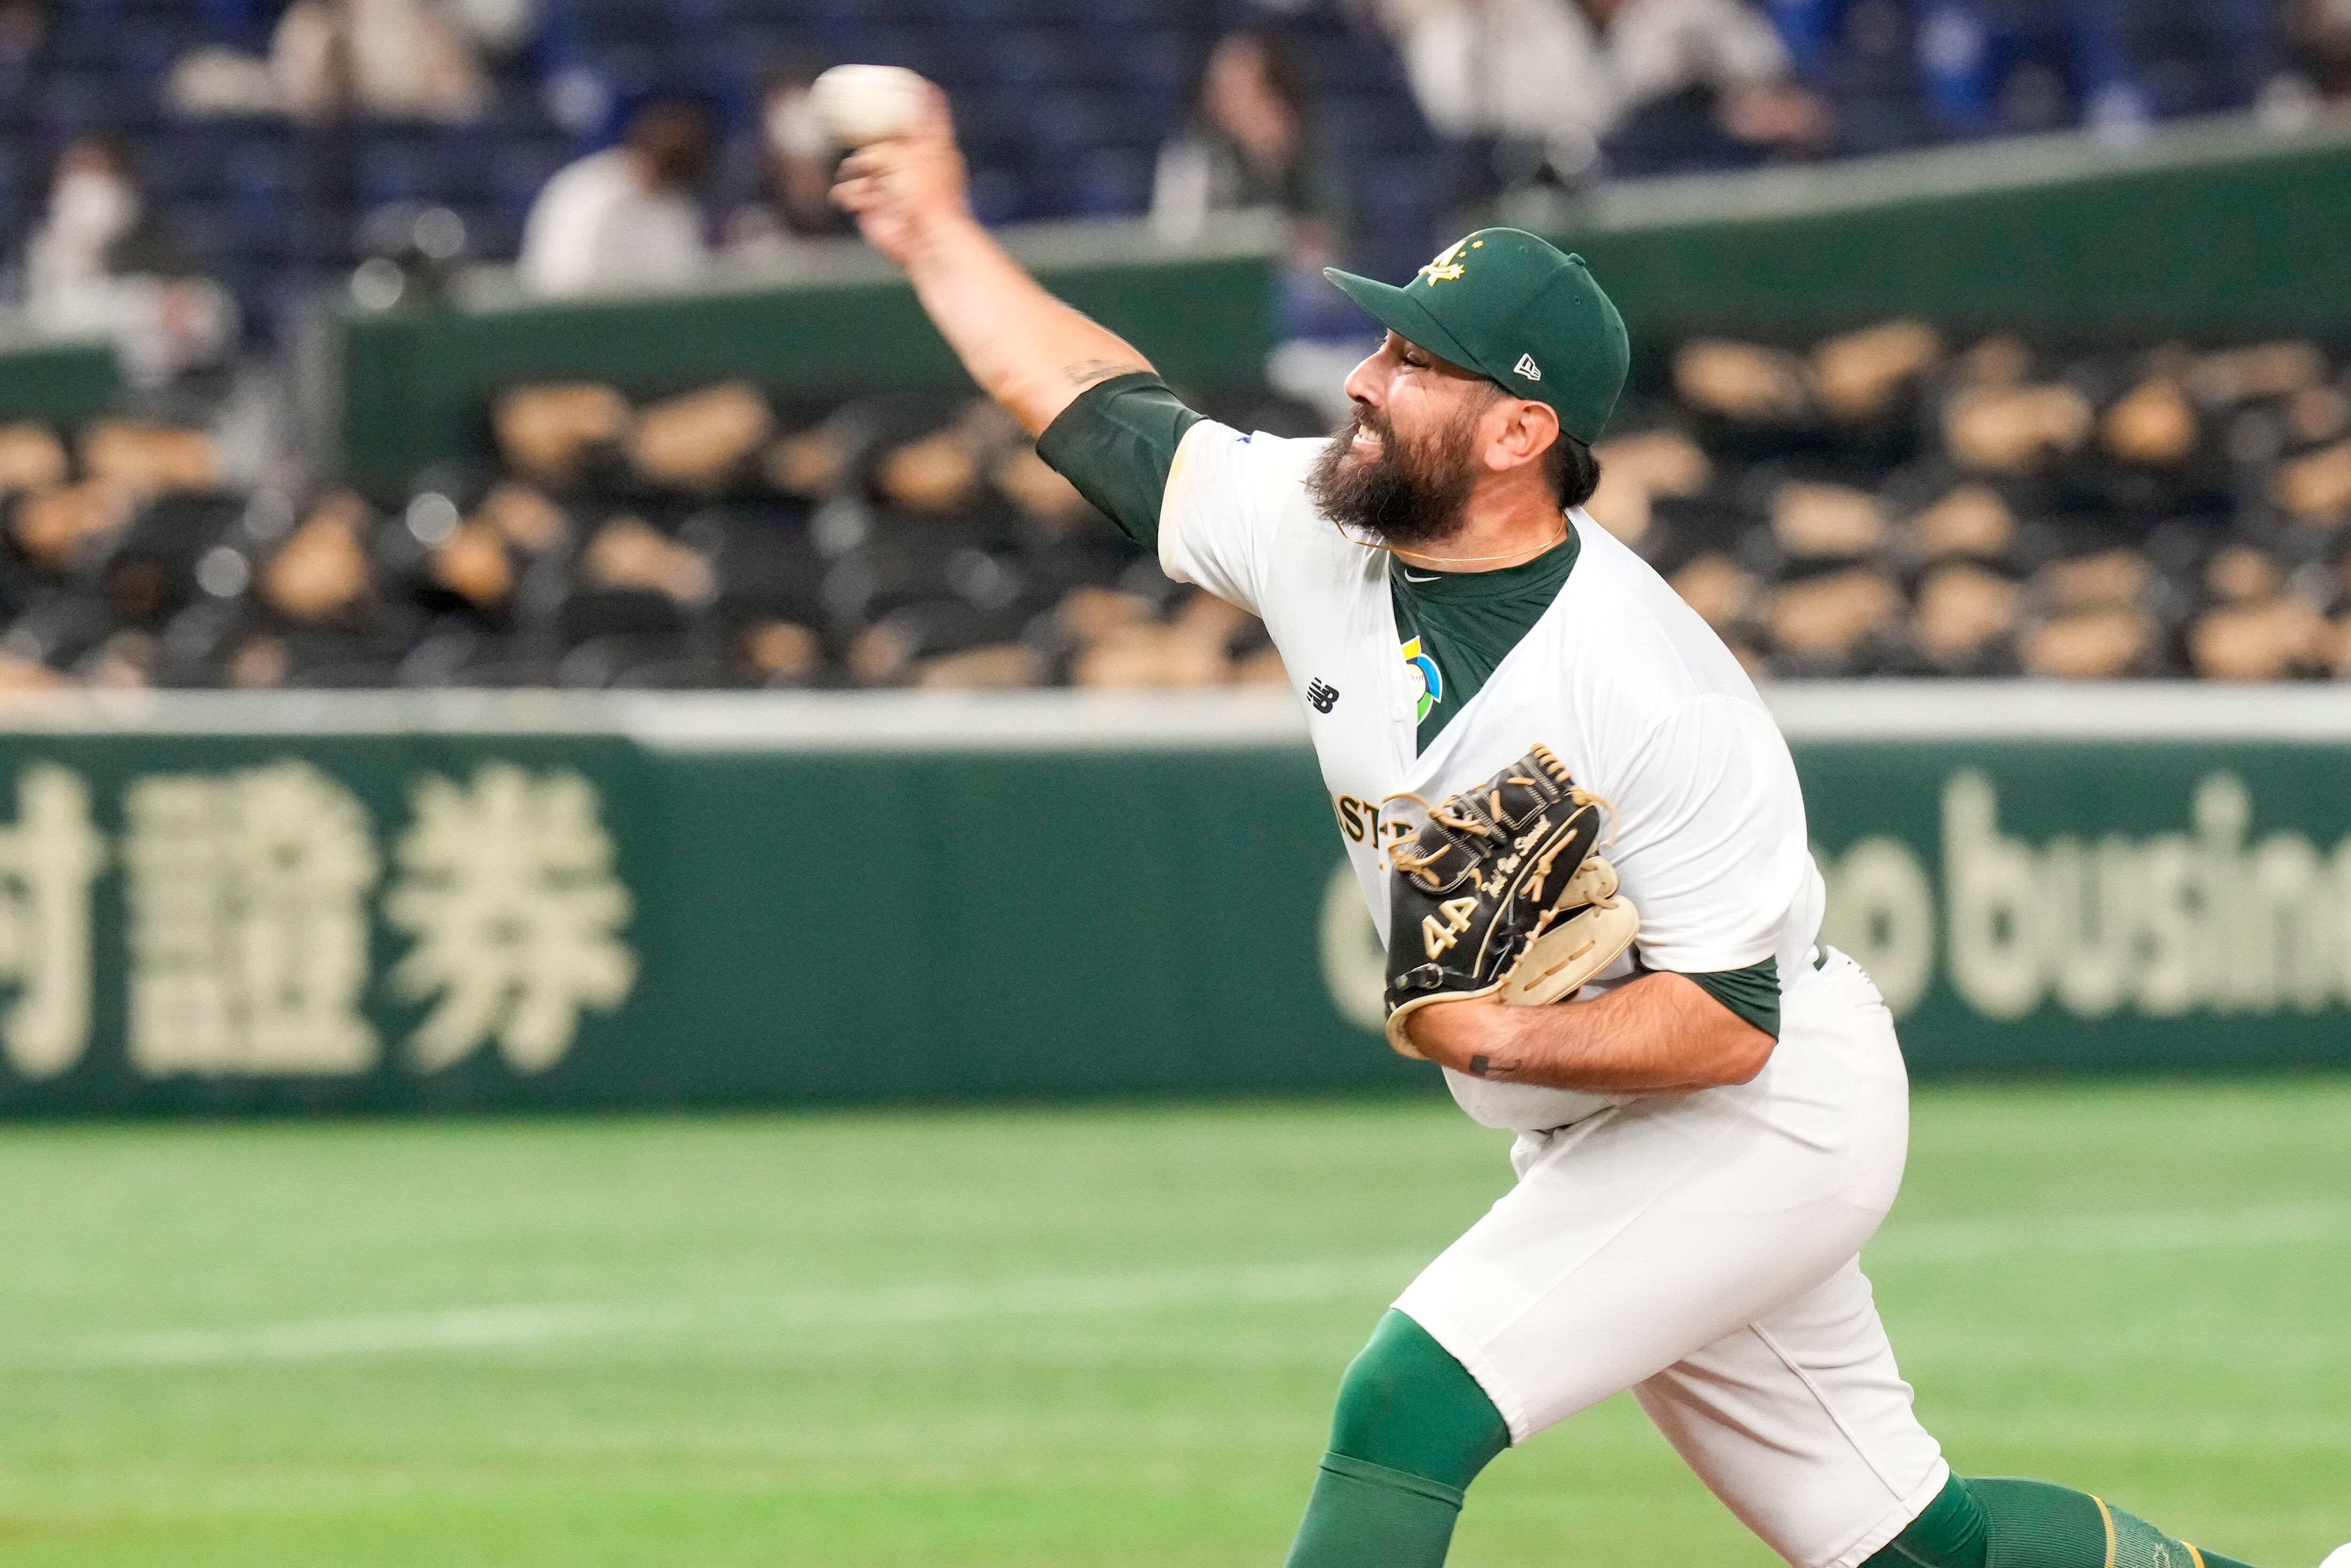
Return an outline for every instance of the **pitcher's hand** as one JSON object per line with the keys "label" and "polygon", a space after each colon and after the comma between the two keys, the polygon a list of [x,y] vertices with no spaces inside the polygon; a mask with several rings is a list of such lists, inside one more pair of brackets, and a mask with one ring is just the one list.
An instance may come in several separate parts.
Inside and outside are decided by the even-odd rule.
{"label": "pitcher's hand", "polygon": [[904,267],[927,236],[941,225],[970,222],[966,166],[956,141],[946,97],[935,85],[929,86],[929,101],[915,126],[906,134],[868,143],[845,160],[831,195],[837,204],[857,215],[862,233],[872,245]]}

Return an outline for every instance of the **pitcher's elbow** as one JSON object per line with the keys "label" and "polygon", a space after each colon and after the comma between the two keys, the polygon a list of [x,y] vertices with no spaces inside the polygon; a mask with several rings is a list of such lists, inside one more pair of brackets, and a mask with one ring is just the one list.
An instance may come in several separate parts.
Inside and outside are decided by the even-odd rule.
{"label": "pitcher's elbow", "polygon": [[1761,1030],[1748,1024],[1737,1037],[1726,1042],[1719,1064],[1719,1080],[1725,1086],[1744,1084],[1753,1081],[1767,1066],[1777,1047],[1777,1039]]}

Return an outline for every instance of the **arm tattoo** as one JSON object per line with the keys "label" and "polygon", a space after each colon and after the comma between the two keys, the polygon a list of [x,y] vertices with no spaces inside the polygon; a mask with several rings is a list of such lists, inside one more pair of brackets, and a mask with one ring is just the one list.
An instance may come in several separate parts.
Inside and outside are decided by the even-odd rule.
{"label": "arm tattoo", "polygon": [[1472,1055],[1468,1066],[1468,1075],[1486,1080],[1498,1080],[1508,1079],[1516,1073],[1520,1065],[1515,1060],[1504,1059],[1499,1061],[1486,1054]]}
{"label": "arm tattoo", "polygon": [[1142,363],[1097,359],[1081,361],[1065,367],[1064,373],[1074,387],[1084,389],[1118,376],[1149,371],[1150,366]]}

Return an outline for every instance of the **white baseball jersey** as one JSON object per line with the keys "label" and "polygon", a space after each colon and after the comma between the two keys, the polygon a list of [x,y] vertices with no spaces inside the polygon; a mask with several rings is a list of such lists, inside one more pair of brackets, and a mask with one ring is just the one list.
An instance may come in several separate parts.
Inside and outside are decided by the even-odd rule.
{"label": "white baseball jersey", "polygon": [[[1565,763],[1578,784],[1612,802],[1615,840],[1606,852],[1642,921],[1635,954],[1646,968],[1700,974],[1740,969],[1775,958],[1784,985],[1810,962],[1823,912],[1823,883],[1811,857],[1800,787],[1788,749],[1748,675],[1719,638],[1643,560],[1578,509],[1570,514],[1581,553],[1555,601],[1425,751],[1415,753],[1421,677],[1403,655],[1388,583],[1394,555],[1347,538],[1312,506],[1303,483],[1324,443],[1251,435],[1204,420],[1184,435],[1162,502],[1157,548],[1165,572],[1260,616],[1301,695],[1315,688],[1309,726],[1350,857],[1384,941],[1390,915],[1384,844],[1417,825],[1410,803],[1382,804],[1409,791],[1432,800],[1483,779],[1542,742]],[[1447,1071],[1448,1084],[1464,1109],[1485,1124],[1532,1133],[1570,1124],[1614,1101],[1534,1085],[1492,1082]],[[1594,988],[1635,972],[1630,954]]]}
{"label": "white baseball jersey", "polygon": [[1907,1081],[1890,1016],[1865,975],[1842,954],[1813,957],[1823,898],[1790,754],[1752,685],[1727,648],[1645,563],[1580,512],[1570,513],[1580,552],[1555,600],[1417,756],[1419,678],[1401,649],[1388,577],[1395,558],[1342,537],[1302,488],[1321,444],[1249,435],[1204,422],[1186,433],[1162,501],[1158,541],[1165,570],[1261,615],[1310,708],[1310,727],[1357,877],[1384,935],[1389,913],[1381,843],[1415,824],[1381,802],[1407,790],[1432,800],[1486,778],[1541,741],[1616,810],[1612,860],[1643,922],[1635,951],[1647,967],[1705,975],[1776,961],[1782,988],[1778,1049],[1750,1082],[1624,1101],[1447,1073],[1454,1096],[1481,1123],[1517,1130],[1520,1182],[1395,1301],[1473,1375],[1519,1440],[1627,1388],[1697,1473],[1751,1530],[1798,1568],[1857,1568],[1919,1514],[1950,1476],[1938,1443],[1919,1425],[1855,1256],[1894,1200],[1907,1150]]}

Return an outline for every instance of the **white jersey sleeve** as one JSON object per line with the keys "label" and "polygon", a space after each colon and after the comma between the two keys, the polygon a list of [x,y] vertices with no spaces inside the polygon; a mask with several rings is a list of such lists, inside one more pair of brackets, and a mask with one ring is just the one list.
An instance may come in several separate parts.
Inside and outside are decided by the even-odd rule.
{"label": "white jersey sleeve", "polygon": [[1614,859],[1641,917],[1639,956],[1652,969],[1699,974],[1740,969],[1778,956],[1784,964],[1796,955],[1782,952],[1796,905],[1809,895],[1818,877],[1810,860],[1801,789],[1786,748],[1765,709],[1738,696],[1710,694],[1690,696],[1653,723],[1610,783],[1624,813],[1616,826],[1626,851]]}
{"label": "white jersey sleeve", "polygon": [[1297,515],[1306,476],[1325,444],[1322,439],[1291,440],[1240,432],[1205,419],[1192,426],[1179,444],[1162,500],[1157,546],[1163,570],[1174,581],[1196,585],[1228,602],[1261,616],[1266,579],[1279,528]]}

